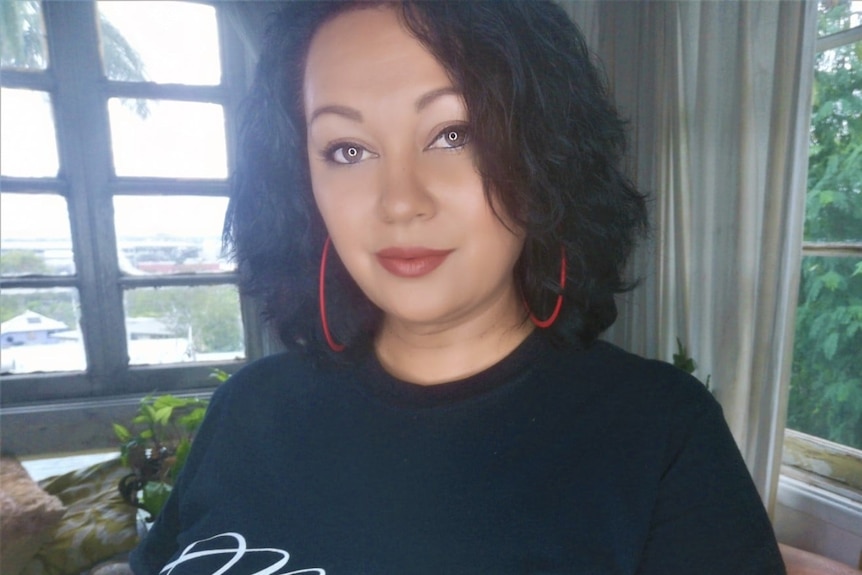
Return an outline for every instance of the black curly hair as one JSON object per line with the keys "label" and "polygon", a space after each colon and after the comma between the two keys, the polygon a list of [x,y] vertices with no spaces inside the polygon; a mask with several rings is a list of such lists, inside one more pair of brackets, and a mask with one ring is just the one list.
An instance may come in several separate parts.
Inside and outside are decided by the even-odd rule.
{"label": "black curly hair", "polygon": [[[395,5],[406,28],[437,58],[466,102],[477,164],[488,194],[491,189],[506,215],[525,232],[525,247],[515,267],[515,282],[536,317],[550,316],[560,290],[561,246],[568,266],[561,315],[547,331],[557,340],[586,347],[616,320],[615,295],[634,287],[623,279],[623,268],[639,236],[648,229],[645,198],[622,172],[621,164],[626,146],[625,123],[612,103],[602,73],[592,61],[582,34],[558,5],[544,0],[503,1],[413,0],[370,2],[366,0],[319,1],[287,3],[271,20],[252,87],[242,109],[236,166],[224,237],[238,265],[241,291],[262,301],[265,313],[285,345],[320,353],[329,352],[319,320],[317,277],[327,231],[312,196],[306,146],[306,126],[302,103],[304,64],[312,37],[322,24],[343,11],[379,4]],[[334,339],[347,345],[344,360],[371,344],[383,313],[365,297],[336,256],[327,268],[327,314]]]}

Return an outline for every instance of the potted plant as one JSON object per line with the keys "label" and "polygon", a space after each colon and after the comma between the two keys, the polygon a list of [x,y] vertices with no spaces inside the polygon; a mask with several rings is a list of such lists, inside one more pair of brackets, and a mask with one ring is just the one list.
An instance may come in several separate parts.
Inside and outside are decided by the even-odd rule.
{"label": "potted plant", "polygon": [[[132,420],[132,429],[117,423],[113,424],[114,431],[120,442],[121,460],[132,471],[120,481],[119,490],[122,497],[126,502],[147,512],[146,522],[152,522],[161,510],[169,496],[173,485],[187,458],[195,433],[205,417],[208,400],[195,397],[180,397],[169,395],[149,396],[142,399],[137,414]],[[221,370],[215,370],[212,376],[223,382],[229,375]]]}

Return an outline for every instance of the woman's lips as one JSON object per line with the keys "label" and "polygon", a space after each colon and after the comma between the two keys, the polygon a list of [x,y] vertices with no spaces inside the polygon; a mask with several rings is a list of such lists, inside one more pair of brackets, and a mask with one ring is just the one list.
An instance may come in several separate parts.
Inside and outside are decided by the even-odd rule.
{"label": "woman's lips", "polygon": [[382,267],[395,276],[407,278],[415,278],[429,274],[441,264],[453,250],[437,250],[419,247],[394,247],[383,249],[377,252],[376,256]]}

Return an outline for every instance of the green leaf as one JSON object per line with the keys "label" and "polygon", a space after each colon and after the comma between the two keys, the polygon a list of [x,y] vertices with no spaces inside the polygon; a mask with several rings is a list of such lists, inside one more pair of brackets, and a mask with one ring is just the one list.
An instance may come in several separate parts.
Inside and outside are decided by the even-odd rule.
{"label": "green leaf", "polygon": [[150,481],[144,486],[142,494],[141,503],[145,510],[154,518],[158,516],[169,497],[172,490],[172,487],[166,483],[155,481]]}
{"label": "green leaf", "polygon": [[177,407],[183,407],[189,401],[172,395],[164,395],[158,397],[153,401],[153,405],[156,410],[160,410],[166,407],[176,408]]}
{"label": "green leaf", "polygon": [[822,276],[822,280],[825,287],[831,291],[835,291],[845,283],[844,277],[840,274],[831,270]]}
{"label": "green leaf", "polygon": [[148,404],[144,404],[141,408],[142,414],[145,418],[145,422],[150,423],[155,423],[157,420],[156,410],[153,406]]}
{"label": "green leaf", "polygon": [[132,435],[127,428],[117,423],[113,423],[113,429],[117,437],[121,443],[125,443],[131,440]]}
{"label": "green leaf", "polygon": [[678,352],[673,355],[673,365],[678,368],[690,374],[692,374],[696,369],[697,365],[695,361],[688,355],[688,351],[679,338],[677,338],[677,344]]}
{"label": "green leaf", "polygon": [[194,433],[203,421],[206,411],[206,407],[199,407],[194,409],[188,414],[178,419],[178,423],[190,433]]}
{"label": "green leaf", "polygon": [[170,479],[175,482],[188,457],[191,447],[191,440],[185,438],[178,444],[175,455],[175,462],[170,471]]}
{"label": "green leaf", "polygon": [[216,368],[215,367],[209,375],[209,377],[215,379],[221,383],[225,382],[230,376],[230,374],[223,370]]}
{"label": "green leaf", "polygon": [[174,406],[165,406],[155,410],[154,415],[154,423],[164,426],[168,425],[169,422],[174,409]]}
{"label": "green leaf", "polygon": [[824,354],[828,360],[832,360],[837,350],[838,345],[839,337],[837,333],[830,333],[826,338],[823,343],[822,347]]}

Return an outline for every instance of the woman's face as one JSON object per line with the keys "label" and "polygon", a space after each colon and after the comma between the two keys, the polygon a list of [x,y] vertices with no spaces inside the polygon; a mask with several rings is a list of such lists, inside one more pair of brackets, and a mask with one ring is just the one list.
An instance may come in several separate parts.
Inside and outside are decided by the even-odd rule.
{"label": "woman's face", "polygon": [[386,320],[435,329],[483,317],[499,321],[499,316],[520,308],[512,271],[523,245],[523,237],[504,226],[488,205],[470,141],[467,108],[442,66],[401,24],[395,9],[376,7],[347,11],[323,25],[312,39],[304,79],[304,106],[308,132],[307,144],[314,197],[339,257],[362,290],[386,315]]}

